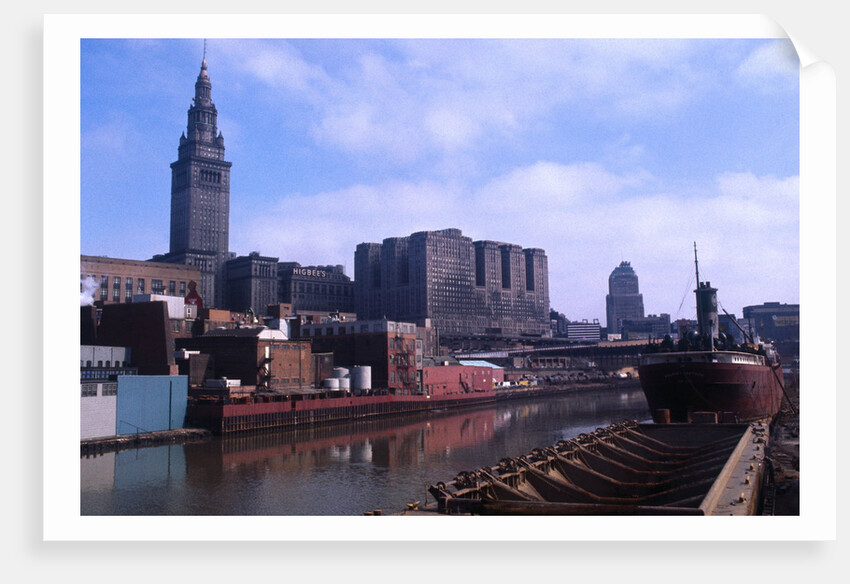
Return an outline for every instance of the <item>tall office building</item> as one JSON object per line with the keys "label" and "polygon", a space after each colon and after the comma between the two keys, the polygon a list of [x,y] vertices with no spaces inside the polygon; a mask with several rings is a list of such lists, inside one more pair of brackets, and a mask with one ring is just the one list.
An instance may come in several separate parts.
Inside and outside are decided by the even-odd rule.
{"label": "tall office building", "polygon": [[187,130],[179,139],[178,160],[171,164],[172,173],[170,243],[169,253],[152,258],[158,261],[196,266],[201,272],[200,293],[207,307],[225,308],[226,283],[225,263],[229,258],[229,204],[231,163],[224,160],[224,138],[217,128],[217,110],[211,98],[211,85],[205,57],[195,84],[195,94],[188,112]]}
{"label": "tall office building", "polygon": [[644,319],[644,308],[642,296],[639,292],[638,278],[629,262],[622,261],[619,266],[612,271],[608,279],[609,292],[606,296],[606,325],[609,334],[620,334],[622,330],[622,322],[627,319]]}
{"label": "tall office building", "polygon": [[442,336],[487,335],[506,337],[551,337],[549,317],[548,267],[545,252],[539,249],[526,249],[512,244],[490,241],[473,242],[471,238],[463,236],[459,229],[445,229],[438,231],[418,232],[409,236],[385,239],[382,244],[364,243],[358,245],[355,254],[355,306],[359,319],[388,319],[416,323],[423,327],[428,321]]}
{"label": "tall office building", "polygon": [[277,257],[260,256],[259,252],[252,252],[247,256],[242,256],[231,259],[225,263],[227,309],[236,312],[250,312],[259,318],[266,315],[268,306],[278,304]]}

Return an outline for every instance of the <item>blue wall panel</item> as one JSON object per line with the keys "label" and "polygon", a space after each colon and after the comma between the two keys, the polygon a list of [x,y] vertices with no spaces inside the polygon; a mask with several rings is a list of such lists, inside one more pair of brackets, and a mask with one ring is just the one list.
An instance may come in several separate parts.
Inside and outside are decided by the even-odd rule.
{"label": "blue wall panel", "polygon": [[184,424],[188,391],[188,376],[120,376],[118,380],[116,434],[131,434],[182,428]]}

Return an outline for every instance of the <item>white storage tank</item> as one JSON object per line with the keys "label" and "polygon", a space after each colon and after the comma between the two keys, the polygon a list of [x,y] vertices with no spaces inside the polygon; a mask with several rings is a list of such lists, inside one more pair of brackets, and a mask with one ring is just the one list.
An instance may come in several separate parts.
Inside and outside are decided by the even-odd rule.
{"label": "white storage tank", "polygon": [[349,376],[349,369],[342,367],[335,367],[333,370],[333,378],[341,379]]}
{"label": "white storage tank", "polygon": [[331,390],[339,390],[339,379],[333,378],[328,378],[323,381],[323,388]]}
{"label": "white storage tank", "polygon": [[339,389],[342,390],[349,390],[350,388],[350,378],[348,377],[338,378],[339,385]]}
{"label": "white storage tank", "polygon": [[356,366],[351,369],[351,387],[355,390],[371,390],[371,366]]}

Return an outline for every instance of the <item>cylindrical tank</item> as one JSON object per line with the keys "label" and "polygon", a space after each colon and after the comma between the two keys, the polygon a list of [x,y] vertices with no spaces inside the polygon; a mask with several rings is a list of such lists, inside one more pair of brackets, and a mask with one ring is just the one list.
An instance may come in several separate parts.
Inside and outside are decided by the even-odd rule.
{"label": "cylindrical tank", "polygon": [[348,377],[338,378],[339,385],[339,389],[342,390],[346,390],[350,389],[350,378]]}
{"label": "cylindrical tank", "polygon": [[323,381],[323,387],[326,389],[335,390],[339,390],[339,379],[335,378],[328,378]]}
{"label": "cylindrical tank", "polygon": [[371,389],[371,366],[356,366],[351,369],[351,388],[357,390],[367,390]]}
{"label": "cylindrical tank", "polygon": [[339,379],[347,377],[349,374],[349,369],[342,367],[335,367],[333,370],[333,377]]}

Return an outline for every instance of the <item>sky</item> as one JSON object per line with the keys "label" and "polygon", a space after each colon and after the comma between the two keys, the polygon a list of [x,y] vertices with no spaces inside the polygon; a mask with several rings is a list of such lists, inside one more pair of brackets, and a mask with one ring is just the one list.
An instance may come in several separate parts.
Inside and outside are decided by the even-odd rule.
{"label": "sky", "polygon": [[[305,265],[342,265],[353,279],[355,246],[425,230],[457,228],[474,240],[495,240],[545,250],[548,260],[551,307],[572,320],[604,320],[608,275],[625,260],[637,273],[647,315],[669,313],[672,319],[694,317],[694,243],[698,248],[700,278],[718,288],[720,307],[740,317],[744,306],[766,302],[799,303],[799,170],[800,118],[799,63],[792,42],[784,39],[241,39],[213,38],[206,42],[206,59],[227,160],[231,162],[230,249],[239,256],[254,252]],[[204,51],[204,39],[89,38],[80,42],[80,253],[141,260],[169,251],[170,164],[175,161]]]}

